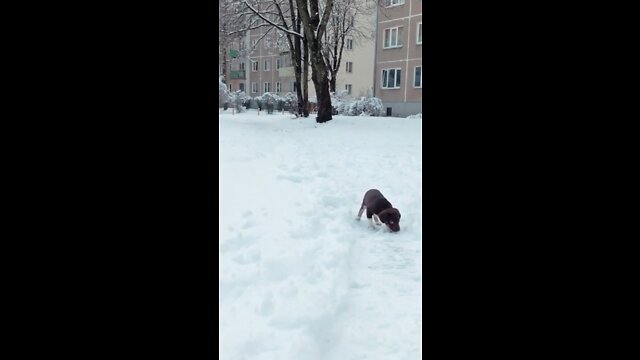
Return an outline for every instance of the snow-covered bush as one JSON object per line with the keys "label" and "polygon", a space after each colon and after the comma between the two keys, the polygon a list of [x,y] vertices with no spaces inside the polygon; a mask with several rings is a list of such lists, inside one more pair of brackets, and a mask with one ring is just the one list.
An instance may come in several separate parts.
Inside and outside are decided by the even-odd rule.
{"label": "snow-covered bush", "polygon": [[416,114],[412,115],[411,115],[406,118],[420,118],[421,120],[422,116],[421,113]]}
{"label": "snow-covered bush", "polygon": [[278,100],[278,96],[270,93],[271,92],[267,92],[260,96],[260,102],[262,106],[266,107],[268,114],[272,114],[276,104]]}
{"label": "snow-covered bush", "polygon": [[331,93],[331,101],[334,115],[337,114],[342,114],[347,115],[349,108],[350,104],[347,98],[348,94],[348,90],[343,90],[336,93]]}
{"label": "snow-covered bush", "polygon": [[291,92],[288,92],[282,99],[284,102],[283,107],[284,105],[284,108],[291,112],[294,111],[297,106],[297,95]]}
{"label": "snow-covered bush", "polygon": [[222,81],[224,77],[220,76],[219,79],[219,107],[221,107],[227,103],[229,102],[229,93],[227,87],[227,85]]}
{"label": "snow-covered bush", "polygon": [[352,115],[359,115],[364,114],[370,116],[380,116],[384,115],[384,106],[380,98],[372,97],[367,98],[363,97],[358,101],[355,102],[359,105],[356,106],[358,113]]}
{"label": "snow-covered bush", "polygon": [[247,101],[247,97],[250,101],[250,96],[249,98],[245,93],[245,92],[239,90],[229,94],[229,99],[230,97],[229,103],[233,104],[233,105],[237,112],[239,112],[239,113],[244,111],[244,105]]}
{"label": "snow-covered bush", "polygon": [[379,98],[373,97],[363,97],[358,100],[349,100],[346,91],[342,91],[337,94],[332,94],[332,105],[335,113],[342,115],[355,116],[384,116],[384,107],[382,102]]}

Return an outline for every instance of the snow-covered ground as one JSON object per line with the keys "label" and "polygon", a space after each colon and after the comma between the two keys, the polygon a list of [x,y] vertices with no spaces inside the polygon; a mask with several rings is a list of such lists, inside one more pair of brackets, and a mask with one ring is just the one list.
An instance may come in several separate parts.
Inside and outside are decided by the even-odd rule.
{"label": "snow-covered ground", "polygon": [[[227,360],[349,360],[355,359],[414,360],[422,358],[422,186],[421,119],[335,116],[329,123],[317,124],[313,115],[306,119],[293,119],[291,115],[269,115],[253,111],[232,115],[228,110],[220,118],[220,227],[219,259],[220,359]],[[365,215],[359,223],[355,219],[364,194],[370,188],[378,188],[402,214],[400,233],[370,229]]]}

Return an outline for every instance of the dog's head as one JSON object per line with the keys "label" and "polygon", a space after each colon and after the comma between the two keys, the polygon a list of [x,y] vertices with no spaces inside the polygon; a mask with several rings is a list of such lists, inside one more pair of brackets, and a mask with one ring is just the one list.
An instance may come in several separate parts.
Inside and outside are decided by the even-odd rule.
{"label": "dog's head", "polygon": [[399,222],[400,222],[401,215],[398,209],[394,208],[389,208],[379,213],[378,216],[381,221],[388,226],[391,231],[396,232],[400,230]]}

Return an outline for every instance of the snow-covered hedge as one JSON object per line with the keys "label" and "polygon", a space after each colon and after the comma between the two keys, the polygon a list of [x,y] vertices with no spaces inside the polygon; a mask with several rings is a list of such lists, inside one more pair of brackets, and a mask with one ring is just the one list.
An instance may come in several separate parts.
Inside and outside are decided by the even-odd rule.
{"label": "snow-covered hedge", "polygon": [[380,98],[372,97],[362,97],[357,100],[348,100],[346,91],[342,91],[337,94],[332,93],[332,105],[334,108],[334,113],[341,115],[356,116],[382,116],[385,114],[384,110],[384,106]]}
{"label": "snow-covered hedge", "polygon": [[422,116],[421,113],[416,114],[412,115],[411,115],[406,118],[420,118],[421,120]]}
{"label": "snow-covered hedge", "polygon": [[291,109],[296,106],[297,102],[297,95],[290,92],[282,96],[272,93],[268,92],[260,96],[254,98],[259,108],[266,109],[269,114],[273,113],[274,109],[278,111],[287,109]]}

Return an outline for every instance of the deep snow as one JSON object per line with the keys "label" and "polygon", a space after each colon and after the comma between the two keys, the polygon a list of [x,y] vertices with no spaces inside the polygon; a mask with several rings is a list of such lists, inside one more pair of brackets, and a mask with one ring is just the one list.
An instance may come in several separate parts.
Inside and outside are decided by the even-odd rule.
{"label": "deep snow", "polygon": [[[313,115],[306,119],[294,119],[289,115],[250,112],[232,115],[228,110],[220,118],[220,227],[219,259],[220,358],[226,360],[329,360],[374,359],[413,360],[422,358],[422,186],[421,119],[334,116],[334,121],[317,125]],[[355,220],[364,193],[371,188],[378,188],[402,214],[400,233],[391,233],[381,229],[371,230],[365,215],[360,222]]]}

